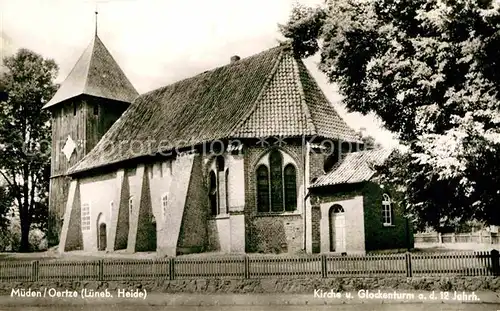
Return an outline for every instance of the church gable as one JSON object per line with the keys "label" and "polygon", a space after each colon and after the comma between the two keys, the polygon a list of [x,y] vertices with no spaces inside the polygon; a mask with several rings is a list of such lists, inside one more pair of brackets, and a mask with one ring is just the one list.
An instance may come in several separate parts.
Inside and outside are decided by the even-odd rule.
{"label": "church gable", "polygon": [[297,78],[299,74],[295,59],[290,53],[284,53],[280,61],[274,76],[258,101],[255,109],[251,115],[235,134],[235,136],[246,137],[289,136],[297,136],[314,134],[314,127],[311,121],[307,116],[307,109],[303,106],[304,97],[302,93],[300,82]]}
{"label": "church gable", "polygon": [[321,137],[330,138],[335,138],[350,142],[359,142],[359,137],[354,130],[350,127],[346,123],[337,112],[322,91],[302,61],[297,61],[297,65],[306,105],[308,109],[310,116],[314,124],[316,132],[315,134]]}
{"label": "church gable", "polygon": [[258,101],[254,111],[234,136],[241,137],[289,136],[316,135],[326,138],[331,138],[351,142],[358,142],[359,138],[353,129],[343,120],[323,93],[301,60],[294,57],[290,50],[283,54],[275,74]]}

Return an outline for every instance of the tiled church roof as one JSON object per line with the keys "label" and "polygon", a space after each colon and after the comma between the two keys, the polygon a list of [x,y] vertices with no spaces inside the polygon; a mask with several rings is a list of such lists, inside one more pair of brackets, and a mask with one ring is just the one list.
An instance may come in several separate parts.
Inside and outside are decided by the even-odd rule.
{"label": "tiled church roof", "polygon": [[84,94],[109,99],[130,103],[138,96],[137,92],[107,49],[97,35],[96,35],[79,59],[54,96],[43,108],[48,108],[71,98]]}
{"label": "tiled church roof", "polygon": [[[139,96],[103,137],[93,150],[70,170],[70,174],[150,154],[159,151],[157,147],[161,145],[161,151],[191,146],[218,139],[277,136],[286,137],[308,135],[314,135],[357,143],[360,139],[337,113],[321,91],[301,60],[296,58],[287,46],[279,46],[215,69],[161,88]],[[148,148],[151,144],[154,148]]]}
{"label": "tiled church roof", "polygon": [[374,149],[372,150],[367,150],[349,153],[328,172],[317,179],[309,188],[312,188],[342,184],[349,184],[362,182],[370,180],[375,173],[374,166],[381,165],[389,158],[393,151],[390,149]]}

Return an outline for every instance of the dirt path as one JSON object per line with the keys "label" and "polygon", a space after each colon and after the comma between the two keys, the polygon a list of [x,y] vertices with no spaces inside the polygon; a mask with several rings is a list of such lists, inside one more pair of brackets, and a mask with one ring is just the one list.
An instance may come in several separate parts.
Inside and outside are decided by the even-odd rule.
{"label": "dirt path", "polygon": [[[380,298],[368,297],[364,297],[357,292],[347,293],[340,293],[340,298],[332,297],[318,298],[313,293],[306,295],[292,295],[288,294],[276,295],[257,295],[253,294],[247,295],[230,295],[179,294],[149,293],[140,298],[130,298],[118,297],[117,293],[112,292],[110,298],[83,298],[79,295],[74,298],[35,298],[0,296],[0,308],[8,306],[14,307],[27,306],[46,306],[119,305],[128,306],[132,305],[141,306],[263,306],[294,305],[298,306],[353,305],[401,304],[450,305],[458,306],[483,304],[492,304],[491,310],[496,310],[500,308],[493,308],[493,304],[500,306],[500,293],[486,292],[474,293],[477,299],[467,300],[453,300],[454,292],[449,292],[448,299],[441,299],[444,297],[441,292],[435,292],[433,297],[431,292],[409,292],[397,291],[398,294],[414,295],[412,297]],[[387,290],[380,293],[392,294],[396,292]],[[369,293],[375,295],[378,291],[372,291]],[[347,294],[352,295],[349,299]],[[467,291],[468,295],[473,293]]]}

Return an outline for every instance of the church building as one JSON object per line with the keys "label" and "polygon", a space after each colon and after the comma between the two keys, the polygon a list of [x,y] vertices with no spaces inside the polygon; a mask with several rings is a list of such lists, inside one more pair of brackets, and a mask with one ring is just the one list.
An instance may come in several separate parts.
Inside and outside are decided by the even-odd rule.
{"label": "church building", "polygon": [[52,112],[52,152],[50,194],[51,225],[58,241],[60,252],[82,250],[92,252],[125,250],[129,252],[156,251],[160,257],[197,252],[246,253],[313,253],[362,254],[375,249],[404,248],[412,244],[412,234],[396,198],[374,180],[374,165],[382,164],[392,152],[384,149],[365,150],[359,136],[339,115],[323,93],[300,58],[295,56],[290,46],[284,44],[244,58],[234,56],[219,67],[140,95],[96,34],[52,99],[44,106]]}

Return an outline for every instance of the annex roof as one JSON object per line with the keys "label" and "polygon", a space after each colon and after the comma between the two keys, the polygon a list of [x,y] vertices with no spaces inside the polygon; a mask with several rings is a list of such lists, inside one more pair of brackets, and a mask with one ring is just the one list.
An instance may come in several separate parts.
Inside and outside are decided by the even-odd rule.
{"label": "annex roof", "polygon": [[309,188],[313,188],[343,184],[349,184],[362,182],[370,180],[375,173],[374,166],[381,165],[389,158],[393,151],[390,149],[372,149],[349,153],[346,154],[343,159],[336,164],[331,170],[318,178]]}

